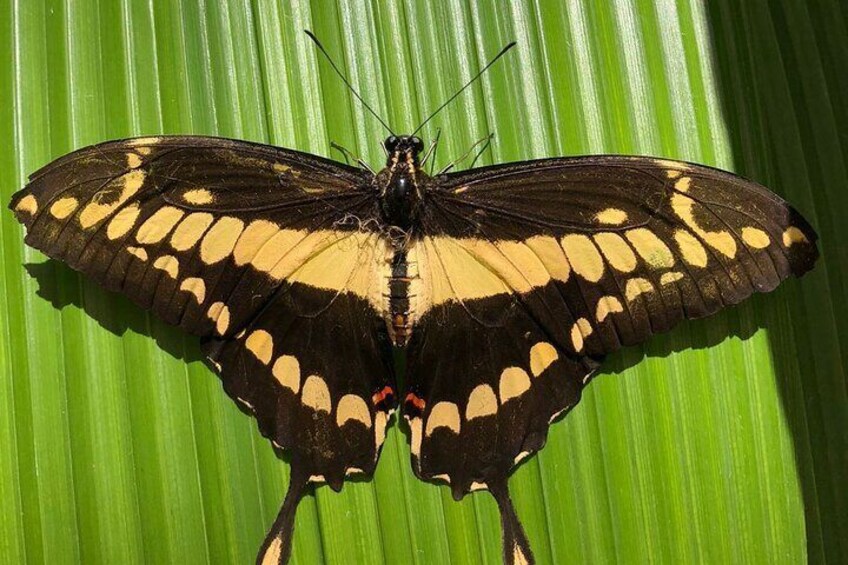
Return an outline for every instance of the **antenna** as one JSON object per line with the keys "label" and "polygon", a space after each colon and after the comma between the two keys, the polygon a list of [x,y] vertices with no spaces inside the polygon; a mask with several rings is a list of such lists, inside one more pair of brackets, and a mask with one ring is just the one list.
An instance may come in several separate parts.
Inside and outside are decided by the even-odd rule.
{"label": "antenna", "polygon": [[336,65],[326,50],[314,34],[308,30],[303,30],[307,35],[316,45],[319,50],[326,58],[333,69],[353,94],[363,105],[379,122],[391,135],[395,135],[391,128],[386,123],[365,101],[362,97],[351,84],[347,78]]}
{"label": "antenna", "polygon": [[514,40],[501,49],[501,51],[474,76],[452,96],[427,117],[410,135],[413,136],[436,115],[447,106],[463,92],[473,83],[500,58],[517,44]]}

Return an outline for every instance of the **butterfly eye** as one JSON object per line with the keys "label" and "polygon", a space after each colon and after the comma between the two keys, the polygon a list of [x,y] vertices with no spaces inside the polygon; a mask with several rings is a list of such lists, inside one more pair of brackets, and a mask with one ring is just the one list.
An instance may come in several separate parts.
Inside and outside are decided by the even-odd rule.
{"label": "butterfly eye", "polygon": [[387,151],[392,152],[394,151],[397,145],[399,140],[396,136],[390,136],[385,140],[384,145]]}
{"label": "butterfly eye", "polygon": [[421,139],[416,137],[415,136],[412,140],[414,150],[417,154],[423,150],[423,143]]}

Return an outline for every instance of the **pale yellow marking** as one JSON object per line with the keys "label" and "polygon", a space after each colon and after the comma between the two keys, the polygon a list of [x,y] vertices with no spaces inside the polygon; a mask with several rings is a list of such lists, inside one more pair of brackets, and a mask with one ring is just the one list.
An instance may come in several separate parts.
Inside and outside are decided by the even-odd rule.
{"label": "pale yellow marking", "polygon": [[500,252],[504,255],[513,268],[520,272],[523,276],[523,289],[528,285],[533,288],[537,288],[546,285],[551,279],[551,274],[541,259],[529,246],[522,242],[508,241],[499,241],[495,245]]}
{"label": "pale yellow marking", "polygon": [[144,248],[129,246],[126,248],[129,253],[137,258],[142,261],[148,261],[148,256],[147,252]]}
{"label": "pale yellow marking", "polygon": [[94,196],[93,201],[87,204],[79,216],[79,221],[82,228],[87,229],[93,226],[103,220],[137,193],[144,183],[145,175],[144,171],[137,169],[125,174],[122,178],[122,183],[121,192],[117,199],[113,202],[108,204],[102,204],[97,201],[98,195]]}
{"label": "pale yellow marking", "polygon": [[626,232],[626,237],[636,250],[639,255],[651,266],[657,268],[668,268],[674,265],[674,256],[668,247],[651,230],[644,228],[637,228]]}
{"label": "pale yellow marking", "polygon": [[572,344],[576,352],[581,352],[584,346],[585,338],[592,334],[593,329],[590,323],[585,318],[581,318],[576,321],[571,330],[571,336]]}
{"label": "pale yellow marking", "polygon": [[693,209],[695,201],[687,196],[678,193],[673,195],[671,201],[671,205],[674,211],[689,228],[709,245],[721,253],[729,258],[734,258],[737,251],[736,241],[732,235],[726,231],[717,231],[713,232],[707,231],[700,226],[695,219]]}
{"label": "pale yellow marking", "polygon": [[620,272],[627,273],[631,272],[637,267],[637,259],[630,245],[618,234],[609,232],[604,232],[594,235],[595,242],[600,249],[603,256],[610,265],[616,270]]}
{"label": "pale yellow marking", "polygon": [[460,415],[458,407],[454,402],[442,401],[434,405],[427,419],[426,432],[426,436],[430,436],[436,429],[444,427],[456,434],[460,433],[461,426],[460,421]]}
{"label": "pale yellow marking", "polygon": [[[251,265],[260,272],[270,273],[281,260],[285,256],[294,248],[300,244],[309,234],[304,230],[298,230],[282,229],[269,239],[266,243],[256,254],[251,261]],[[315,240],[319,237],[318,233],[312,236]]]}
{"label": "pale yellow marking", "polygon": [[[375,460],[379,455],[379,451],[385,439],[388,420],[388,415],[382,411],[377,411],[374,416],[375,451]],[[419,441],[418,445],[420,450],[420,418],[419,421]]]}
{"label": "pale yellow marking", "polygon": [[247,338],[245,342],[245,347],[260,361],[266,365],[270,364],[273,354],[274,343],[271,334],[265,330],[259,329],[253,331]]}
{"label": "pale yellow marking", "polygon": [[531,455],[531,452],[527,451],[521,451],[514,459],[514,465],[517,465],[527,458],[527,457]]}
{"label": "pale yellow marking", "polygon": [[272,368],[272,374],[281,385],[287,388],[296,394],[299,393],[301,377],[300,365],[296,357],[289,355],[281,355],[275,362]]}
{"label": "pale yellow marking", "polygon": [[596,318],[599,323],[604,321],[610,313],[620,313],[624,311],[623,306],[618,298],[614,296],[603,296],[598,301],[596,309]]}
{"label": "pale yellow marking", "polygon": [[513,555],[513,565],[529,565],[529,560],[525,555],[523,551],[517,543],[514,548]]}
{"label": "pale yellow marking", "polygon": [[436,474],[438,475],[433,475],[432,478],[434,480],[440,480],[445,482],[449,484],[451,483],[449,474]]}
{"label": "pale yellow marking", "polygon": [[301,400],[302,404],[313,409],[314,411],[319,412],[323,411],[328,414],[330,413],[332,404],[329,390],[324,379],[317,375],[311,375],[304,381]]}
{"label": "pale yellow marking", "polygon": [[107,236],[110,240],[115,240],[124,236],[133,228],[140,214],[140,208],[138,204],[134,203],[120,210],[112,219],[109,223],[106,230]]}
{"label": "pale yellow marking", "polygon": [[272,222],[265,220],[254,220],[247,226],[241,234],[233,250],[233,258],[236,265],[241,266],[251,262],[259,251],[279,230],[279,226]]}
{"label": "pale yellow marking", "polygon": [[597,248],[590,238],[584,235],[574,234],[563,236],[561,243],[564,250],[574,271],[583,278],[590,282],[597,282],[602,278],[604,271],[604,262]]}
{"label": "pale yellow marking", "polygon": [[336,410],[336,421],[338,426],[341,427],[351,420],[360,422],[368,428],[372,427],[371,415],[367,404],[363,398],[354,394],[347,394],[339,400]]}
{"label": "pale yellow marking", "polygon": [[219,335],[224,335],[229,327],[230,317],[230,313],[228,308],[225,303],[219,301],[212,304],[207,312],[207,317],[216,323],[216,330]]}
{"label": "pale yellow marking", "polygon": [[595,219],[600,223],[610,225],[620,225],[627,221],[629,215],[623,210],[615,208],[607,208],[596,214]]}
{"label": "pale yellow marking", "polygon": [[191,293],[195,298],[198,304],[202,304],[204,302],[206,293],[206,286],[203,279],[195,277],[188,277],[180,284],[180,290]]}
{"label": "pale yellow marking", "polygon": [[682,171],[669,169],[666,173],[667,178],[671,179],[675,179],[680,177],[684,173],[680,172]]}
{"label": "pale yellow marking", "polygon": [[268,547],[261,561],[261,565],[279,565],[281,550],[282,552],[282,541],[279,537],[275,537]]}
{"label": "pale yellow marking", "polygon": [[243,229],[244,225],[243,221],[233,217],[225,216],[217,220],[204,236],[200,246],[200,258],[205,264],[210,265],[217,263],[229,255],[232,251]]}
{"label": "pale yellow marking", "polygon": [[791,226],[785,230],[782,236],[782,240],[785,247],[789,247],[797,243],[808,243],[808,239],[800,229],[794,226]]}
{"label": "pale yellow marking", "polygon": [[71,215],[77,208],[79,204],[78,200],[73,197],[66,197],[55,201],[50,208],[51,215],[58,219],[64,219]]}
{"label": "pale yellow marking", "polygon": [[512,399],[521,396],[529,390],[531,385],[530,378],[526,371],[519,367],[507,367],[501,374],[499,384],[499,394],[501,405]]}
{"label": "pale yellow marking", "polygon": [[35,215],[38,210],[38,204],[36,198],[30,194],[22,198],[17,204],[15,209],[20,212],[26,212],[31,215]]}
{"label": "pale yellow marking", "polygon": [[462,245],[458,239],[425,237],[422,241],[412,243],[411,260],[417,262],[419,271],[426,279],[421,280],[420,289],[416,293],[419,297],[419,302],[425,306],[434,306],[454,300],[461,301],[487,297],[511,292],[509,287],[494,269],[480,262]]}
{"label": "pale yellow marking", "polygon": [[283,173],[288,171],[291,170],[291,166],[280,163],[274,163],[272,167],[275,172],[279,173]]}
{"label": "pale yellow marking", "polygon": [[163,255],[165,256],[158,257],[153,264],[154,268],[161,270],[168,274],[171,278],[176,280],[179,272],[179,262],[177,258],[171,255]]}
{"label": "pale yellow marking", "polygon": [[530,369],[533,376],[538,377],[552,364],[560,358],[555,347],[551,344],[547,342],[538,342],[530,348]]}
{"label": "pale yellow marking", "polygon": [[[423,422],[421,418],[417,417],[415,418],[409,418],[408,422],[410,429],[411,439],[410,444],[411,454],[420,459],[421,450],[423,439]],[[420,470],[420,460],[417,464]]]}
{"label": "pale yellow marking", "polygon": [[468,190],[469,187],[467,186],[463,186],[454,190],[454,194],[459,194],[464,192]]}
{"label": "pale yellow marking", "polygon": [[692,178],[687,176],[688,177],[683,177],[678,179],[675,183],[674,188],[678,191],[683,192],[687,192],[691,189]]}
{"label": "pale yellow marking", "polygon": [[353,476],[358,475],[365,474],[365,471],[363,469],[355,467],[348,467],[345,472],[346,477],[347,476]]}
{"label": "pale yellow marking", "polygon": [[672,160],[660,159],[655,159],[654,162],[659,166],[666,169],[685,172],[691,169],[691,167],[685,163],[677,161]]}
{"label": "pale yellow marking", "polygon": [[627,281],[625,289],[625,295],[628,301],[632,302],[637,297],[642,294],[647,293],[654,292],[654,287],[649,281],[643,278],[634,278]]}
{"label": "pale yellow marking", "polygon": [[178,251],[186,251],[194,247],[214,220],[212,214],[206,213],[190,213],[181,221],[174,231],[171,237],[170,242],[171,247]]}
{"label": "pale yellow marking", "polygon": [[693,266],[700,267],[706,267],[708,260],[708,256],[706,250],[697,238],[686,230],[680,229],[675,231],[674,237],[685,262]]}
{"label": "pale yellow marking", "polygon": [[163,138],[157,137],[139,137],[128,141],[128,145],[134,148],[138,152],[146,156],[145,150],[149,152],[151,148],[149,147],[139,147],[142,146],[146,146],[155,145],[161,142]]}
{"label": "pale yellow marking", "polygon": [[465,418],[469,421],[477,418],[493,415],[497,414],[498,404],[497,398],[491,386],[487,384],[480,384],[471,391],[466,407]]}
{"label": "pale yellow marking", "polygon": [[548,272],[551,278],[563,282],[567,282],[570,276],[571,270],[570,264],[562,248],[556,238],[549,236],[534,236],[525,241],[526,245],[536,254]]}
{"label": "pale yellow marking", "polygon": [[671,284],[684,278],[684,276],[681,272],[673,271],[669,272],[663,274],[660,279],[660,285],[666,285]]}
{"label": "pale yellow marking", "polygon": [[486,483],[482,482],[473,481],[468,489],[472,492],[480,491],[484,490],[488,490],[488,486]]}
{"label": "pale yellow marking", "polygon": [[127,158],[127,164],[130,169],[136,169],[140,167],[143,163],[142,159],[139,154],[130,152],[126,154]]}
{"label": "pale yellow marking", "polygon": [[199,188],[201,189],[195,189],[189,190],[183,193],[182,197],[185,202],[195,205],[206,205],[212,203],[214,200],[213,194],[207,189]]}
{"label": "pale yellow marking", "polygon": [[[535,287],[546,283],[550,276],[534,254],[531,258],[526,255],[527,247],[525,252],[526,264],[519,258],[519,263],[529,270],[526,274],[511,258],[506,255],[507,250],[515,251],[515,247],[511,247],[509,243],[503,241],[495,244],[485,239],[471,239],[455,240],[474,260],[494,274],[510,289],[516,292],[523,293],[529,292]],[[462,270],[468,269],[470,265],[462,264]]]}
{"label": "pale yellow marking", "polygon": [[309,482],[312,483],[322,483],[326,482],[326,479],[324,475],[319,474],[317,475],[311,475],[309,478]]}
{"label": "pale yellow marking", "polygon": [[747,245],[756,249],[763,249],[769,246],[771,242],[769,235],[764,231],[760,229],[752,227],[742,227],[742,239]]}
{"label": "pale yellow marking", "polygon": [[136,234],[136,239],[139,243],[146,244],[154,244],[160,242],[163,238],[169,234],[174,227],[182,218],[186,213],[182,210],[169,206],[164,206],[158,210],[143,223],[139,228]]}

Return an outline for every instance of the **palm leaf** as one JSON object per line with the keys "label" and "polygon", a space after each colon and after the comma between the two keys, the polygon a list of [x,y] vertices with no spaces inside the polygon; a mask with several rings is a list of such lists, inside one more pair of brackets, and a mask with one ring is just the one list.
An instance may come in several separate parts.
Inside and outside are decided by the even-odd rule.
{"label": "palm leaf", "polygon": [[[6,55],[0,70],[0,187],[5,201],[37,167],[76,147],[109,138],[158,133],[207,133],[262,141],[327,155],[331,139],[379,165],[383,132],[318,57],[300,30],[313,29],[365,96],[399,131],[410,130],[508,40],[517,39],[519,47],[423,131],[427,138],[442,126],[441,163],[490,133],[497,134],[488,162],[596,152],[655,154],[719,165],[765,182],[798,206],[818,227],[824,256],[814,274],[712,319],[698,322],[614,357],[571,415],[553,428],[546,450],[517,471],[510,482],[539,562],[843,562],[848,560],[848,498],[843,483],[848,467],[848,328],[846,218],[848,211],[848,78],[848,37],[845,8],[836,0],[806,3],[790,0],[526,1],[492,4],[483,0],[425,2],[299,3],[265,1],[0,0],[0,47]],[[197,344],[23,245],[20,227],[7,211],[0,220],[0,554],[7,563],[250,563],[283,494],[288,471],[199,361]],[[476,495],[454,504],[447,489],[418,483],[410,473],[405,436],[394,426],[374,482],[349,484],[340,496],[321,488],[299,508],[294,554],[295,563],[499,563],[498,512],[489,497]]]}

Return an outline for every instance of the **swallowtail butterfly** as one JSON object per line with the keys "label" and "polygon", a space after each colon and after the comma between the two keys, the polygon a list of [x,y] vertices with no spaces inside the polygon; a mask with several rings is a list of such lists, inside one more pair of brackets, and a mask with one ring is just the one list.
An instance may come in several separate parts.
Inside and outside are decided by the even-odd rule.
{"label": "swallowtail butterfly", "polygon": [[[372,476],[392,413],[399,407],[410,429],[413,472],[421,479],[447,482],[457,499],[471,491],[488,490],[495,496],[502,515],[504,561],[511,564],[533,563],[533,555],[508,497],[507,477],[516,465],[542,448],[551,422],[573,407],[606,354],[670,329],[682,320],[707,316],[812,268],[817,256],[816,233],[791,206],[762,186],[729,173],[696,164],[644,157],[592,156],[518,162],[430,176],[422,169],[423,142],[413,134],[386,139],[386,166],[379,173],[296,151],[243,141],[197,136],[151,137],[111,141],[75,151],[37,170],[10,204],[27,231],[26,242],[202,339],[202,351],[229,395],[256,418],[261,434],[291,455],[291,486],[258,556],[258,564],[284,563],[289,555],[296,506],[310,483],[325,483],[338,491],[349,476]],[[394,348],[406,349],[406,386],[399,391],[392,363]]]}

